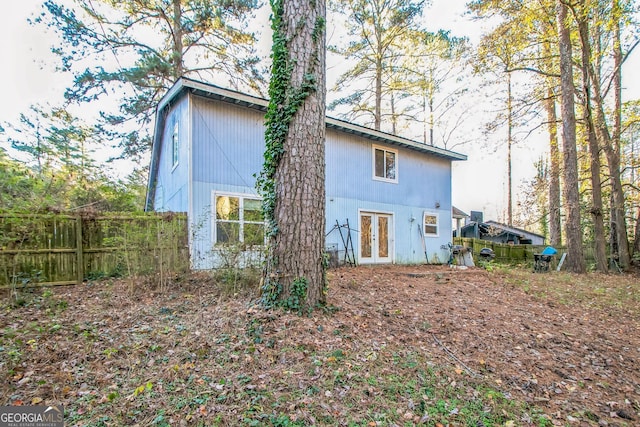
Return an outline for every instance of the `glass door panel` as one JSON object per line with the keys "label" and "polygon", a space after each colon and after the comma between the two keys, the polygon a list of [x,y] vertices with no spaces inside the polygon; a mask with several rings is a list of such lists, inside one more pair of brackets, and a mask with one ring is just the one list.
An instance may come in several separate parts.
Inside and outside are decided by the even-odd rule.
{"label": "glass door panel", "polygon": [[389,216],[378,216],[378,234],[377,232],[378,240],[378,250],[377,254],[378,258],[389,258]]}
{"label": "glass door panel", "polygon": [[370,214],[362,214],[360,220],[360,255],[364,263],[365,262],[372,262],[373,248],[373,243],[372,222],[373,216]]}
{"label": "glass door panel", "polygon": [[393,232],[392,223],[392,216],[388,214],[376,213],[361,213],[360,218],[360,263],[388,263],[392,262],[392,236]]}

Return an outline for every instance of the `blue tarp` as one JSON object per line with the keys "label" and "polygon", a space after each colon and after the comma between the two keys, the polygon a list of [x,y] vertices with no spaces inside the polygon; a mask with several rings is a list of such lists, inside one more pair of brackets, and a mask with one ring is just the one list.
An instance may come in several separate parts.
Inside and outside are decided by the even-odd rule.
{"label": "blue tarp", "polygon": [[557,254],[557,250],[555,248],[548,246],[542,251],[541,255],[553,255]]}

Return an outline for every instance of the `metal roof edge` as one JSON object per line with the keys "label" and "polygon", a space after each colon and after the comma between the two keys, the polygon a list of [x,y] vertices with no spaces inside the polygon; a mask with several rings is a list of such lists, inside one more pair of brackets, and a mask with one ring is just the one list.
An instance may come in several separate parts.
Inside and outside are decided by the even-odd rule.
{"label": "metal roof edge", "polygon": [[511,226],[498,222],[494,220],[489,220],[484,223],[490,224],[494,224],[508,230],[508,229],[518,231],[516,232],[521,232],[537,236],[537,237],[546,238],[545,236],[522,228]]}
{"label": "metal roof edge", "polygon": [[335,128],[343,131],[347,133],[354,133],[369,139],[386,142],[396,145],[402,146],[453,160],[467,160],[467,156],[463,154],[458,153],[437,147],[417,142],[406,138],[380,131],[368,128],[364,126],[329,117],[326,120],[327,127]]}
{"label": "metal roof edge", "polygon": [[[261,110],[265,112],[269,104],[268,100],[263,98],[224,88],[215,85],[194,80],[188,78],[182,77],[182,86],[190,89],[196,94],[211,97],[220,100],[234,103]],[[204,94],[197,92],[205,92]]]}
{"label": "metal roof edge", "polygon": [[463,218],[470,217],[470,215],[466,214],[466,213],[455,206],[452,205],[452,216],[458,218]]}

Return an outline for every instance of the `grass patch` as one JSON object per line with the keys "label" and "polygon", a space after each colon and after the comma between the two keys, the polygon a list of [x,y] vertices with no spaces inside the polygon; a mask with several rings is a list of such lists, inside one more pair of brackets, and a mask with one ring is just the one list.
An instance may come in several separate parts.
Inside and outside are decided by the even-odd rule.
{"label": "grass patch", "polygon": [[592,273],[580,275],[564,272],[552,272],[532,275],[530,271],[514,268],[515,269],[501,268],[499,274],[504,280],[505,284],[510,284],[520,288],[529,294],[565,305],[580,305],[586,308],[595,308],[603,310],[621,310],[636,316],[640,316],[640,281],[636,275],[630,274],[608,274]]}

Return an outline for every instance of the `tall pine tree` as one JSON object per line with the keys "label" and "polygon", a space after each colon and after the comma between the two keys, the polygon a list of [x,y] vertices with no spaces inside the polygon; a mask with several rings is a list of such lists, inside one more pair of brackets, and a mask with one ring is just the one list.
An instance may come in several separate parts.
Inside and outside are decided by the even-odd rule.
{"label": "tall pine tree", "polygon": [[259,66],[259,59],[254,52],[255,35],[246,29],[248,19],[257,7],[257,0],[235,0],[231,2],[219,0],[77,0],[69,8],[56,0],[45,0],[43,13],[32,22],[37,25],[45,25],[54,30],[61,38],[61,44],[51,48],[60,59],[60,70],[74,74],[74,83],[64,94],[69,101],[83,103],[107,98],[118,100],[117,110],[101,109],[101,130],[108,139],[117,141],[123,156],[133,158],[147,151],[150,146],[149,126],[159,99],[178,78],[183,76],[212,81],[221,85],[260,93],[263,86],[263,79]]}
{"label": "tall pine tree", "polygon": [[270,101],[266,117],[264,166],[256,184],[263,199],[263,209],[267,223],[268,243],[262,290],[262,302],[265,307],[282,307],[300,312],[309,311],[325,301],[324,229],[325,225],[325,95],[325,26],[326,8],[324,0],[271,0],[273,38],[271,79],[269,90]]}

